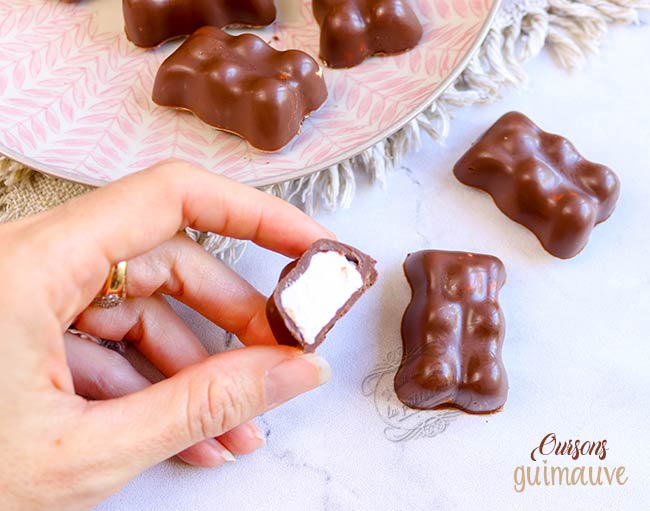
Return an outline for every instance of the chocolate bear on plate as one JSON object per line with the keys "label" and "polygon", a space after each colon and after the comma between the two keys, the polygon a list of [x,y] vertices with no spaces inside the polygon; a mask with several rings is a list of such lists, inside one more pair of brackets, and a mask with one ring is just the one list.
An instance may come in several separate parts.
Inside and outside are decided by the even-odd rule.
{"label": "chocolate bear on plate", "polygon": [[400,53],[414,48],[419,42],[423,33],[422,26],[417,16],[406,0],[313,0],[313,13],[321,28],[320,57],[331,68],[348,68],[360,64],[369,56],[380,54],[388,55]]}

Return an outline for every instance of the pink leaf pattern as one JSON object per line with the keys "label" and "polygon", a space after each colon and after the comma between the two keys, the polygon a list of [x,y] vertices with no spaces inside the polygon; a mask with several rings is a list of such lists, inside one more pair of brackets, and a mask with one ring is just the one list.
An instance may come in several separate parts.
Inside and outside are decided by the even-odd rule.
{"label": "pink leaf pattern", "polygon": [[[178,46],[178,41],[150,51],[134,47],[123,34],[120,3],[110,0],[69,4],[54,0],[0,0],[0,150],[24,157],[41,169],[74,180],[95,184],[106,183],[169,157],[183,158],[240,181],[256,185],[281,181],[323,168],[350,157],[408,121],[429,102],[437,87],[464,61],[491,15],[495,0],[410,0],[424,24],[424,38],[417,48],[400,56],[371,58],[358,67],[345,70],[323,69],[331,95],[324,106],[305,121],[300,134],[287,148],[273,155],[255,150],[238,137],[212,129],[187,112],[158,107],[151,100],[151,89],[159,64]],[[311,0],[301,0],[293,19],[283,19],[258,33],[278,49],[299,48],[317,58],[319,47],[319,29],[311,12]]]}

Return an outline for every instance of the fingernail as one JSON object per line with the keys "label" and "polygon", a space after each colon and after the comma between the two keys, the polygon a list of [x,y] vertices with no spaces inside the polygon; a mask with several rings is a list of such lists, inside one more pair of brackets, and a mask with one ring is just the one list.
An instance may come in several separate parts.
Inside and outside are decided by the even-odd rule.
{"label": "fingernail", "polygon": [[252,423],[249,423],[250,432],[252,436],[258,439],[264,444],[266,443],[266,437],[265,435],[259,427],[255,424],[251,422]]}
{"label": "fingernail", "polygon": [[317,387],[328,381],[331,376],[331,368],[325,359],[314,353],[310,353],[286,360],[268,371],[265,378],[266,394],[266,400],[268,407],[276,406]]}
{"label": "fingernail", "polygon": [[336,234],[328,229],[325,228],[325,230],[329,235],[331,239],[336,240],[337,240],[337,238]]}
{"label": "fingernail", "polygon": [[220,449],[220,454],[224,460],[228,463],[233,463],[237,460],[236,459],[232,453],[229,450],[222,446],[222,449]]}
{"label": "fingernail", "polygon": [[[229,450],[225,448],[223,444],[214,438],[207,438],[200,443],[204,446],[210,447],[214,453],[219,456],[222,460],[228,463],[235,463],[235,458]],[[182,455],[182,459],[193,465],[197,465],[196,461],[190,461],[186,459]],[[214,466],[214,463],[211,462],[210,464],[206,465],[198,463],[201,466]],[[185,450],[181,455],[186,452]]]}
{"label": "fingernail", "polygon": [[318,381],[318,386],[322,385],[330,380],[332,374],[332,370],[330,365],[326,360],[315,353],[308,353],[300,356],[300,359],[308,362],[317,368],[319,380]]}

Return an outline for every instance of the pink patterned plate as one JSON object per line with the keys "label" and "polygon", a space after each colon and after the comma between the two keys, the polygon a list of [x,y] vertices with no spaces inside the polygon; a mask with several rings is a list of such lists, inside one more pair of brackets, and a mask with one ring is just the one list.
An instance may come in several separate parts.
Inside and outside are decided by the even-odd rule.
{"label": "pink patterned plate", "polygon": [[[374,58],[351,70],[325,70],[330,96],[325,106],[306,121],[300,134],[286,149],[274,154],[259,152],[238,137],[209,128],[191,114],[156,106],[151,100],[152,83],[161,61],[177,47],[178,41],[149,52],[131,45],[124,35],[120,0],[84,0],[78,4],[68,4],[55,0],[0,0],[0,152],[38,170],[63,178],[94,185],[107,183],[165,158],[176,157],[191,160],[221,174],[252,185],[264,185],[300,177],[348,159],[393,133],[419,113],[458,75],[487,32],[499,0],[411,0],[426,28],[423,40],[415,50],[395,57]],[[273,26],[256,32],[279,49],[297,48],[318,56],[319,29],[311,13],[311,0],[278,0],[280,17]]]}

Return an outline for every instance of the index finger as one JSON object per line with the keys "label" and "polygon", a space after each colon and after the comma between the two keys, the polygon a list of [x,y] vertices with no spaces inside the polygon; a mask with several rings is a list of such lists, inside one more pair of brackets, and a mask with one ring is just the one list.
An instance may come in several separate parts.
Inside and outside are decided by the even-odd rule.
{"label": "index finger", "polygon": [[[252,241],[261,246],[291,257],[297,257],[319,238],[332,238],[332,234],[298,209],[286,202],[255,189],[209,172],[182,161],[167,161],[73,200],[43,216],[39,238],[45,242],[50,256],[44,263],[48,268],[48,279],[57,279],[59,299],[49,301],[61,304],[65,310],[59,310],[59,317],[65,319],[73,316],[90,301],[101,285],[111,264],[143,254],[172,237],[180,230],[188,227]],[[78,297],[78,303],[68,304],[72,297]]]}
{"label": "index finger", "polygon": [[[145,253],[173,236],[176,232],[187,227],[235,238],[250,240],[261,246],[291,257],[297,257],[319,238],[332,237],[331,233],[297,208],[284,201],[253,188],[210,172],[183,161],[166,161],[71,201],[58,210],[60,224],[66,224],[73,237],[75,233],[93,233],[93,240],[102,250],[107,259],[113,263]],[[83,234],[83,241],[88,242],[87,234]]]}

